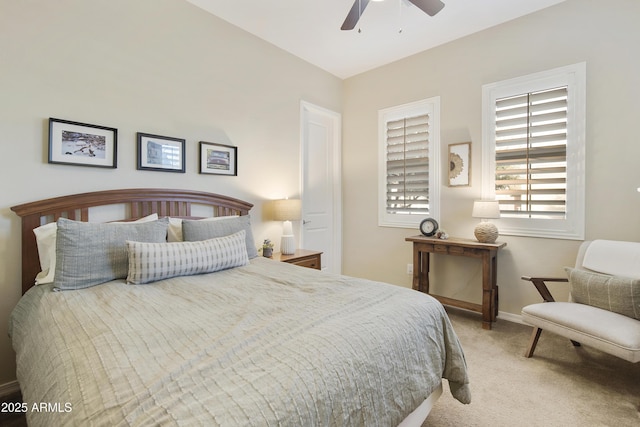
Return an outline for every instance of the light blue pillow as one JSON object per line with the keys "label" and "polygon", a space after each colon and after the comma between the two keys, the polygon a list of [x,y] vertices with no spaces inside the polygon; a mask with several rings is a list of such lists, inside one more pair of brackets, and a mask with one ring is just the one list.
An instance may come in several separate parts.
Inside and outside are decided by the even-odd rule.
{"label": "light blue pillow", "polygon": [[198,241],[227,236],[242,230],[245,230],[245,237],[247,254],[250,259],[254,258],[258,256],[257,250],[252,232],[251,224],[249,215],[242,216],[214,221],[183,220],[182,225],[184,241]]}
{"label": "light blue pillow", "polygon": [[208,273],[245,265],[249,263],[245,241],[245,231],[242,230],[229,236],[199,241],[189,242],[150,243],[127,241],[128,261],[128,270],[127,283],[143,284],[178,276],[184,276]]}
{"label": "light blue pillow", "polygon": [[116,279],[126,278],[128,271],[128,259],[126,241],[131,240],[146,242],[166,242],[168,220],[164,219],[143,223],[92,223],[76,221],[60,218],[57,222],[56,251],[56,266],[54,282],[54,290],[70,290],[86,288]]}

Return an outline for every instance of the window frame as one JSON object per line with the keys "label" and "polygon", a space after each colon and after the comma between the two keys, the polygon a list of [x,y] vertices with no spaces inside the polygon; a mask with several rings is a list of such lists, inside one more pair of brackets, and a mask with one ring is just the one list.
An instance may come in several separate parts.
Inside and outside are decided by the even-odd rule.
{"label": "window frame", "polygon": [[586,124],[586,62],[576,64],[484,85],[482,89],[483,105],[482,199],[495,199],[496,151],[495,139],[496,117],[495,108],[497,99],[550,89],[561,86],[567,86],[568,95],[567,104],[567,148],[566,217],[562,219],[502,218],[495,221],[502,235],[508,235],[576,240],[584,240],[585,232],[585,206]]}
{"label": "window frame", "polygon": [[[378,225],[382,227],[417,228],[423,219],[430,217],[439,221],[440,211],[440,97],[437,96],[401,105],[378,110],[378,151],[379,155],[378,180]],[[429,183],[428,187],[429,197],[428,214],[396,214],[387,212],[387,135],[387,122],[424,114],[429,114],[429,138],[428,142],[429,156],[429,166],[428,171]]]}

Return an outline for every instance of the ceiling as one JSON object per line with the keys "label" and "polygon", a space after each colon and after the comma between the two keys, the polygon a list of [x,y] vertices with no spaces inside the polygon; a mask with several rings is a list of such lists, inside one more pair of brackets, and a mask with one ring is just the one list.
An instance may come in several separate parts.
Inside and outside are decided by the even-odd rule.
{"label": "ceiling", "polygon": [[341,78],[346,78],[516,18],[564,1],[560,0],[442,0],[446,6],[434,17],[429,16],[406,0],[387,0],[369,3],[355,29],[351,31],[341,31],[340,27],[355,0],[186,0],[191,3],[242,29],[259,37]]}

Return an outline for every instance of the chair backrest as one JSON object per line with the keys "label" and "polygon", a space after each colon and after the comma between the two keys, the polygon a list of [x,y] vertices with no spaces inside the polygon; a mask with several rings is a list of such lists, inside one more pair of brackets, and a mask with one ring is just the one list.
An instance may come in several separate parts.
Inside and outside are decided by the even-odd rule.
{"label": "chair backrest", "polygon": [[640,242],[619,241],[607,240],[595,240],[582,242],[576,260],[576,268],[584,269],[605,274],[620,276],[637,279],[640,279]]}

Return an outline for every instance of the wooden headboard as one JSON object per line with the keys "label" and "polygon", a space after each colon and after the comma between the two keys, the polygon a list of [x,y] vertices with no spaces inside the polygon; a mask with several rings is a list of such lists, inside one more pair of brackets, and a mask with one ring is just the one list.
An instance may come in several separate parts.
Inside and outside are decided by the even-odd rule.
{"label": "wooden headboard", "polygon": [[14,212],[22,218],[21,234],[22,244],[22,290],[23,294],[34,285],[36,275],[40,271],[40,267],[36,241],[33,229],[62,217],[80,221],[89,221],[89,208],[111,205],[126,205],[127,219],[134,219],[156,213],[161,217],[168,216],[186,218],[192,217],[191,212],[192,205],[201,205],[213,208],[214,216],[247,215],[253,204],[226,196],[212,193],[184,190],[148,188],[128,189],[112,190],[84,193],[47,199],[11,207]]}

